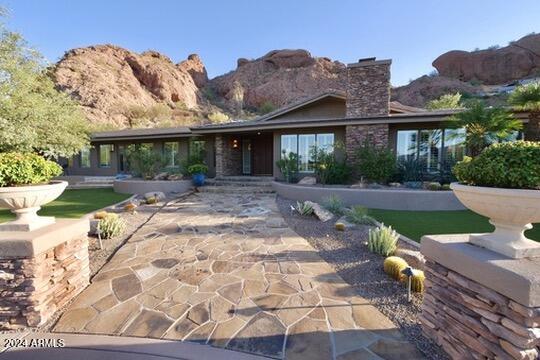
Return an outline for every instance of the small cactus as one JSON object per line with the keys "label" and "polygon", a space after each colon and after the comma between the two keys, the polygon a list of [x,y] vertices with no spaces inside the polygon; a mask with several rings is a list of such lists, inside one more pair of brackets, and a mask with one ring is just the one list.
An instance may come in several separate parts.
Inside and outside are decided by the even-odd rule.
{"label": "small cactus", "polygon": [[297,201],[297,203],[295,209],[300,215],[304,216],[308,216],[313,214],[314,210],[312,205],[306,202],[301,202]]}
{"label": "small cactus", "polygon": [[384,256],[388,256],[393,254],[397,247],[397,243],[399,236],[396,232],[392,227],[387,227],[382,224],[380,226],[374,229],[370,229],[368,235],[368,248],[371,252],[379,254]]}
{"label": "small cactus", "polygon": [[391,276],[393,278],[399,281],[403,279],[404,275],[400,272],[404,269],[408,267],[408,263],[403,259],[399,257],[395,256],[390,256],[385,259],[383,264],[384,272]]}
{"label": "small cactus", "polygon": [[411,278],[411,291],[419,293],[422,293],[424,290],[424,284],[425,276],[423,270],[413,269],[413,275]]}
{"label": "small cactus", "polygon": [[149,197],[146,201],[147,204],[156,204],[158,201],[156,197],[155,196],[153,197]]}
{"label": "small cactus", "polygon": [[99,220],[104,218],[108,215],[107,211],[99,211],[94,214],[94,219]]}
{"label": "small cactus", "polygon": [[137,207],[137,205],[131,202],[127,204],[124,207],[124,211],[133,213]]}

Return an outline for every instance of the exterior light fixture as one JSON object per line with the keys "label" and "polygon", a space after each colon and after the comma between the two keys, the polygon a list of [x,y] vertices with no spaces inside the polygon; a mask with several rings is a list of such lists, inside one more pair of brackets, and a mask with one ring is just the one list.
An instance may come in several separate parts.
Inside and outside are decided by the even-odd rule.
{"label": "exterior light fixture", "polygon": [[261,132],[257,132],[257,135],[261,135]]}
{"label": "exterior light fixture", "polygon": [[239,147],[238,141],[237,139],[233,139],[232,143],[232,147],[236,149],[237,148]]}
{"label": "exterior light fixture", "polygon": [[410,302],[411,302],[412,298],[411,291],[411,279],[414,274],[413,271],[414,270],[410,267],[408,267],[404,269],[400,272],[404,275],[407,276],[407,301]]}

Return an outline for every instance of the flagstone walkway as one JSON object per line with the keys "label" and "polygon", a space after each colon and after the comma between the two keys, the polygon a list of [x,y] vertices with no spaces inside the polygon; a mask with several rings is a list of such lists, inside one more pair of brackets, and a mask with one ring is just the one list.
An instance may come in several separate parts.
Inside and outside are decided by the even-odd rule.
{"label": "flagstone walkway", "polygon": [[288,228],[276,206],[274,195],[197,193],[181,201],[169,203],[129,240],[95,277],[90,285],[70,306],[56,325],[54,331],[186,340],[281,359],[418,359],[422,357],[413,346],[404,339],[392,323],[365,299],[359,296],[334,271],[305,240]]}

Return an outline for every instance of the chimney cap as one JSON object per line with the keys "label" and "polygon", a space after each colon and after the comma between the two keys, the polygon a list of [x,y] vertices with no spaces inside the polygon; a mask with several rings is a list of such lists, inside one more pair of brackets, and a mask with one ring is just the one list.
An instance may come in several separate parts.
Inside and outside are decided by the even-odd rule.
{"label": "chimney cap", "polygon": [[376,60],[376,57],[371,57],[367,58],[362,58],[356,63],[348,64],[347,67],[359,67],[377,65],[389,65],[392,63],[392,59]]}

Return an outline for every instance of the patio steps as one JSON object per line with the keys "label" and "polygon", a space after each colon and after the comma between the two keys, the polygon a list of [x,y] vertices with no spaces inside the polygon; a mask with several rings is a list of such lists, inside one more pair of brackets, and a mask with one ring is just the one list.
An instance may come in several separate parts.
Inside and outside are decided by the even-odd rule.
{"label": "patio steps", "polygon": [[238,176],[228,176],[216,178],[206,180],[206,185],[198,188],[199,192],[220,193],[272,193],[274,192],[271,181],[273,181],[273,177]]}

